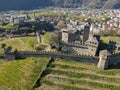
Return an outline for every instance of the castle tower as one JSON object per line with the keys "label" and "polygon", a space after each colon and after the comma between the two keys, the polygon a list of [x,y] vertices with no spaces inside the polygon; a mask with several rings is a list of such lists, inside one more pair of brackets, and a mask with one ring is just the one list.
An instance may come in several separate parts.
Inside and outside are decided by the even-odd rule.
{"label": "castle tower", "polygon": [[88,51],[92,56],[96,56],[98,53],[99,46],[100,42],[100,36],[90,35],[89,34],[89,38],[85,43],[85,45],[89,46],[88,47]]}
{"label": "castle tower", "polygon": [[41,36],[39,31],[36,32],[37,38],[38,43],[41,43]]}
{"label": "castle tower", "polygon": [[110,53],[106,50],[102,50],[104,51],[100,51],[99,60],[98,65],[98,69],[104,70],[108,68],[109,62],[109,57]]}
{"label": "castle tower", "polygon": [[85,25],[84,27],[83,36],[83,44],[85,44],[85,43],[88,39],[89,38],[90,26],[89,25]]}
{"label": "castle tower", "polygon": [[26,11],[25,15],[25,19],[28,20],[30,18],[28,13]]}
{"label": "castle tower", "polygon": [[32,19],[33,20],[35,20],[36,19],[35,12],[33,12]]}
{"label": "castle tower", "polygon": [[63,31],[62,34],[62,42],[68,43],[69,41],[69,35],[68,31]]}

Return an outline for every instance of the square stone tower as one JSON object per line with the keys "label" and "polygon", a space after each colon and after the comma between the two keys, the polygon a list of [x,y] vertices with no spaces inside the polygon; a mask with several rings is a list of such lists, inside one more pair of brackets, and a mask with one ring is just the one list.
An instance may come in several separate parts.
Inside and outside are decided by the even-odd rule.
{"label": "square stone tower", "polygon": [[66,43],[70,42],[69,41],[69,33],[67,31],[63,31],[62,34],[62,41]]}
{"label": "square stone tower", "polygon": [[88,39],[89,38],[90,26],[89,25],[85,25],[84,27],[83,34],[83,44],[85,44],[85,43]]}
{"label": "square stone tower", "polygon": [[109,50],[104,50],[100,51],[99,59],[98,66],[99,69],[104,70],[108,68],[109,62],[109,55],[112,55],[107,51]]}
{"label": "square stone tower", "polygon": [[42,41],[42,36],[39,31],[36,32],[38,44],[39,43],[43,42]]}

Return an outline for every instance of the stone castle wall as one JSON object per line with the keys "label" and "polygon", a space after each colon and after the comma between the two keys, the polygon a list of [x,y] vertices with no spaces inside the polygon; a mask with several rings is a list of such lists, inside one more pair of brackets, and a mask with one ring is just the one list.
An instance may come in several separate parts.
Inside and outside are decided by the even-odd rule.
{"label": "stone castle wall", "polygon": [[46,57],[46,56],[54,58],[59,58],[73,60],[79,62],[89,63],[96,64],[98,63],[99,59],[98,57],[94,57],[89,55],[71,54],[64,53],[52,52],[36,52],[32,51],[34,52],[30,51],[32,52],[28,51],[29,52],[25,51],[20,51],[22,52],[17,52],[16,54],[12,53],[6,55],[6,59],[9,60],[13,60],[21,58],[36,57]]}
{"label": "stone castle wall", "polygon": [[120,64],[120,53],[115,53],[110,56],[109,57],[109,65],[112,65],[115,64],[113,65]]}
{"label": "stone castle wall", "polygon": [[95,56],[97,52],[97,47],[91,46],[82,45],[72,44],[62,44],[62,48],[64,52],[65,51],[73,53],[81,54],[82,56],[82,54],[87,55]]}
{"label": "stone castle wall", "polygon": [[111,55],[109,54],[108,56],[107,51],[108,50],[103,50],[102,52],[101,50],[99,57],[94,57],[91,55],[74,54],[63,53],[57,52],[40,52],[30,51],[32,52],[28,51],[29,52],[25,51],[23,51],[19,52],[21,51],[14,53],[8,53],[2,56],[5,56],[5,59],[9,61],[9,60],[13,60],[22,58],[35,57],[45,57],[49,56],[47,57],[58,58],[67,59],[79,62],[90,63],[94,64],[98,64],[98,68],[103,70],[108,68],[108,66],[113,64],[115,65],[120,63],[120,53],[116,53]]}
{"label": "stone castle wall", "polygon": [[112,54],[110,53],[106,50],[104,50],[100,51],[100,52],[98,66],[98,68],[103,70],[106,69],[111,65],[115,65],[120,64],[120,53],[116,53]]}

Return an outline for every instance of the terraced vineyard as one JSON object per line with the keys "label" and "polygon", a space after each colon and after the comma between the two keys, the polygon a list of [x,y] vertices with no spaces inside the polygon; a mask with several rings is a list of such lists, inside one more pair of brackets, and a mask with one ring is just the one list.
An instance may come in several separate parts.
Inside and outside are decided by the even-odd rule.
{"label": "terraced vineyard", "polygon": [[45,71],[49,74],[47,74],[41,78],[41,82],[40,80],[41,85],[38,89],[37,87],[36,90],[120,90],[120,70],[118,69],[110,69],[105,71],[99,70],[98,70],[96,66],[88,64],[84,64],[76,62],[64,60],[57,60],[49,65],[49,68]]}
{"label": "terraced vineyard", "polygon": [[0,60],[0,89],[1,90],[1,88],[4,88],[4,90],[31,90],[31,89],[34,85],[35,84],[37,79],[39,78],[39,76],[46,68],[47,63],[51,60],[50,59],[49,57],[44,57],[40,58],[31,58],[20,60],[13,61],[9,62],[7,62]]}

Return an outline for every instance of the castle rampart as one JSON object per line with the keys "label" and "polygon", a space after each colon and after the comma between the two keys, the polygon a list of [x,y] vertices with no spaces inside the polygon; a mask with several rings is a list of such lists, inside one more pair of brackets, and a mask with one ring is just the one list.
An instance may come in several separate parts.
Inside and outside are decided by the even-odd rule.
{"label": "castle rampart", "polygon": [[98,67],[99,69],[103,69],[103,70],[108,68],[108,66],[113,65],[115,65],[120,64],[120,51],[119,53],[115,53],[111,54],[108,50],[104,50],[100,52],[99,58]]}
{"label": "castle rampart", "polygon": [[99,59],[98,57],[94,57],[90,55],[75,54],[74,53],[72,54],[57,52],[43,52],[29,51],[18,51],[20,52],[12,53],[7,53],[6,58],[8,60],[13,60],[21,58],[36,57],[44,57],[49,56],[53,58],[57,58],[68,59],[80,62],[88,63],[97,64]]}
{"label": "castle rampart", "polygon": [[95,57],[89,54],[88,55],[84,54],[86,55],[73,53],[72,54],[63,52],[48,52],[44,51],[40,52],[32,51],[21,51],[13,52],[9,52],[3,55],[2,54],[2,58],[4,56],[5,59],[9,61],[12,60],[23,58],[34,57],[48,57],[46,56],[54,58],[59,58],[73,60],[79,62],[90,63],[99,65],[98,66],[98,68],[103,70],[108,68],[109,65],[113,65],[113,64],[115,65],[120,63],[120,53],[118,53],[110,54],[107,50],[103,50],[102,52],[101,50],[99,57],[96,57],[95,55]]}
{"label": "castle rampart", "polygon": [[115,53],[110,56],[108,57],[110,58],[109,65],[115,65],[120,63],[120,53]]}

